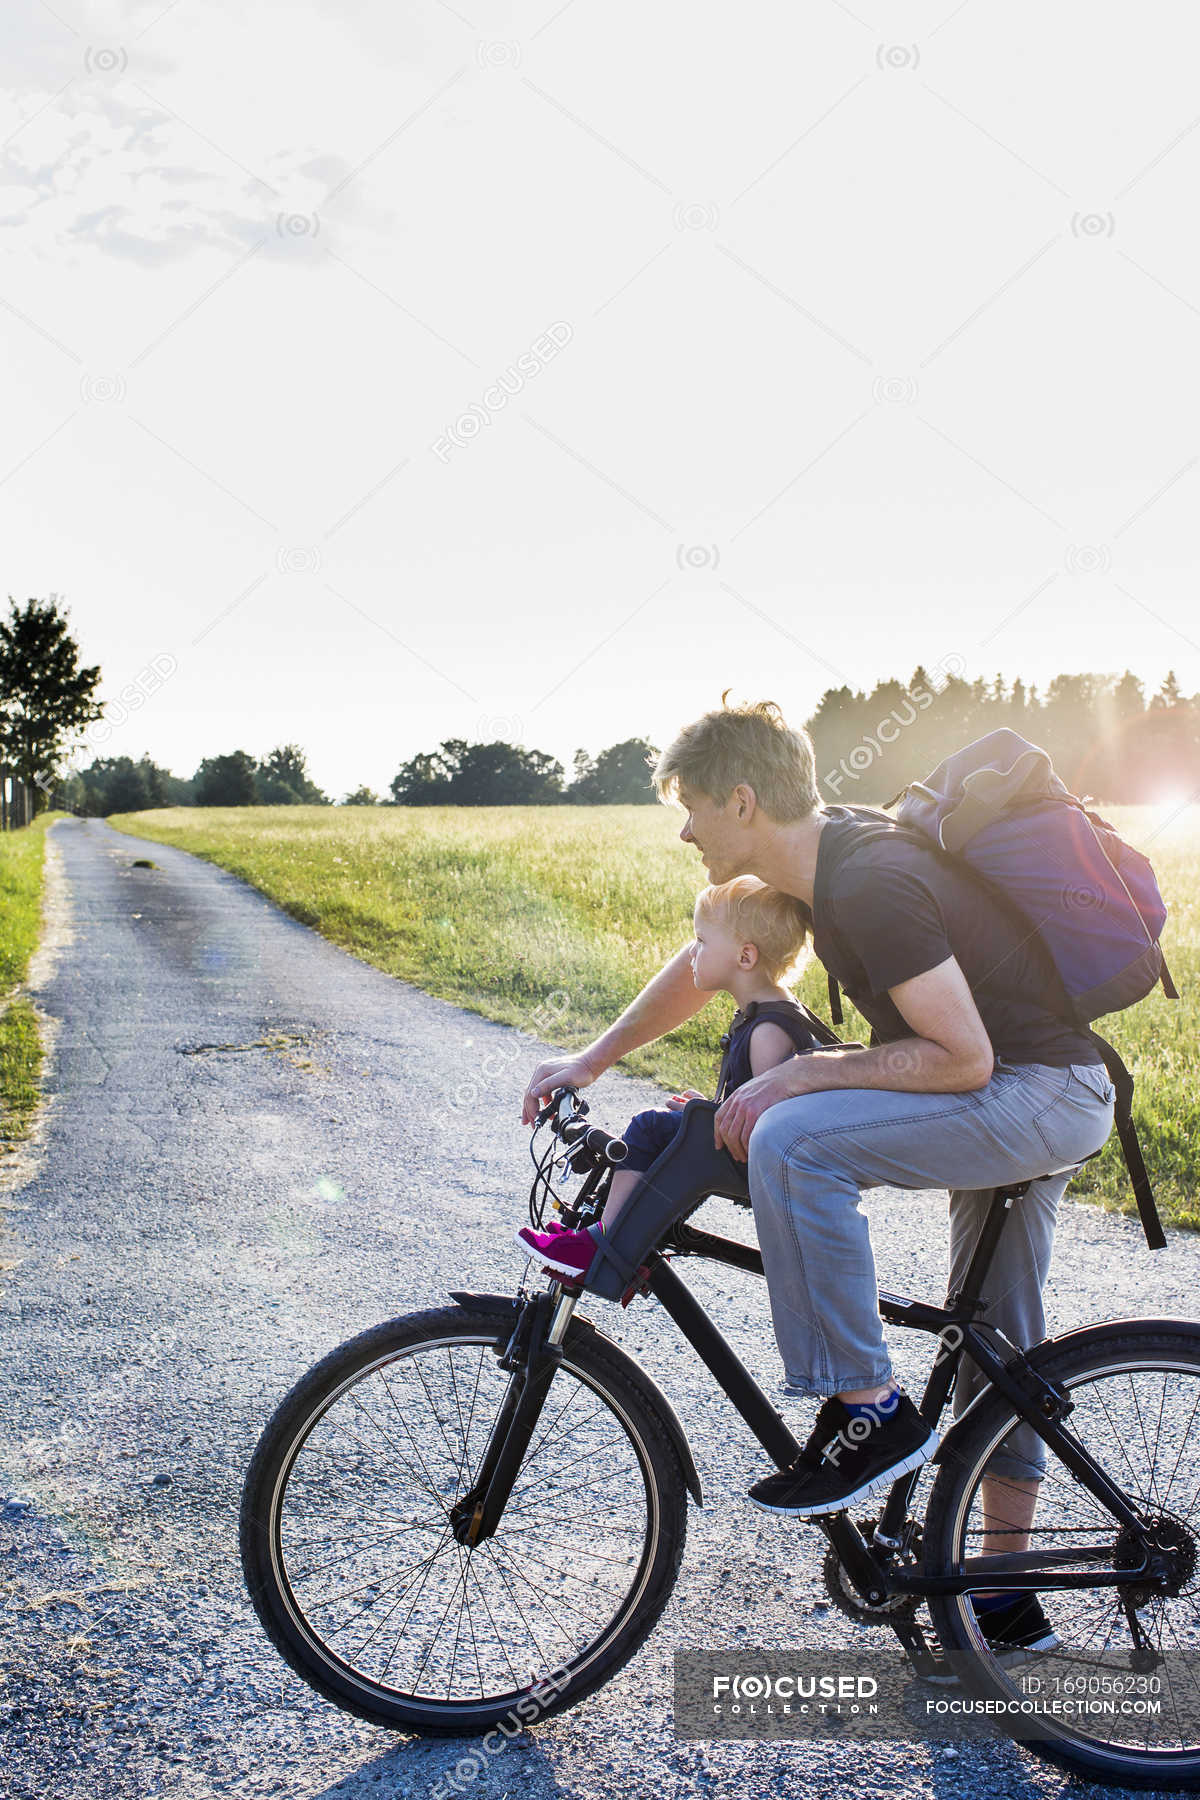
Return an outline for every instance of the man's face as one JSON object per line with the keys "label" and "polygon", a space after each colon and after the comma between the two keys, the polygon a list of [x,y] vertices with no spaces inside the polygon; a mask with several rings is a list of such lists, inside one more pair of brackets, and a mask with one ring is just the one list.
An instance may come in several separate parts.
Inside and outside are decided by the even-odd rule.
{"label": "man's face", "polygon": [[740,802],[736,790],[723,806],[719,806],[709,797],[681,785],[678,798],[688,814],[679,835],[683,842],[697,844],[710,884],[718,885],[747,872],[746,859],[750,849],[748,837],[737,816]]}

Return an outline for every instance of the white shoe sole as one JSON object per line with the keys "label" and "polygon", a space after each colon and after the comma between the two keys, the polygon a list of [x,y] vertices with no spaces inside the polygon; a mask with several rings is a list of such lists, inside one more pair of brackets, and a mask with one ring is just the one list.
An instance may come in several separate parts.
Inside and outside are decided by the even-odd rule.
{"label": "white shoe sole", "polygon": [[[1007,1670],[1017,1667],[1031,1658],[1061,1648],[1061,1641],[1052,1630],[1032,1644],[1025,1646],[1013,1646],[1006,1650],[997,1652],[993,1649],[993,1657],[998,1666]],[[949,1671],[926,1676],[925,1680],[936,1685],[962,1685],[956,1672]]]}
{"label": "white shoe sole", "polygon": [[540,1262],[542,1266],[581,1282],[588,1272],[559,1260],[546,1253],[535,1250],[520,1236],[520,1227],[514,1234],[514,1238],[527,1258]]}
{"label": "white shoe sole", "polygon": [[882,1489],[891,1486],[898,1477],[923,1465],[936,1453],[941,1441],[938,1433],[931,1430],[925,1444],[847,1495],[814,1505],[790,1506],[773,1505],[750,1496],[752,1503],[762,1510],[781,1515],[804,1518],[835,1514],[857,1504]]}

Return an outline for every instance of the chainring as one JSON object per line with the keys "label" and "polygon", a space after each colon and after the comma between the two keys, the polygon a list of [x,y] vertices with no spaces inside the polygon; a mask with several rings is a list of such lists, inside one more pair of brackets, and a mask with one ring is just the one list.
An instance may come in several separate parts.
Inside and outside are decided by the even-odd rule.
{"label": "chainring", "polygon": [[[844,1614],[857,1622],[872,1625],[890,1625],[898,1619],[914,1617],[921,1597],[909,1594],[894,1594],[877,1605],[868,1604],[853,1586],[833,1546],[828,1544],[822,1566],[822,1573],[827,1593],[835,1606]],[[914,1523],[911,1528],[912,1538],[908,1551],[909,1557],[920,1561],[920,1525]],[[878,1520],[874,1517],[856,1522],[863,1537],[870,1545]]]}

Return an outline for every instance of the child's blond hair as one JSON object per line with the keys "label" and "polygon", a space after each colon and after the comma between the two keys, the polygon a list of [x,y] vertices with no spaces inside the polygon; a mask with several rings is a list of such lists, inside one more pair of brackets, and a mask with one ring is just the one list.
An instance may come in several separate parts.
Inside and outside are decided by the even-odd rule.
{"label": "child's blond hair", "polygon": [[755,944],[762,968],[770,980],[777,983],[798,972],[807,938],[807,918],[798,899],[771,887],[750,875],[742,875],[722,884],[708,886],[698,895],[696,905],[700,915],[714,918],[727,927],[739,941]]}

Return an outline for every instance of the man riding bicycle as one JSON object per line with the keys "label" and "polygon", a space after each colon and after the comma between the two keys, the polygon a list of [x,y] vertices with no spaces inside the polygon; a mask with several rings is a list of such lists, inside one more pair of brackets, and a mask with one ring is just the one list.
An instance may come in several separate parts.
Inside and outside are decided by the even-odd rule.
{"label": "man riding bicycle", "polygon": [[[715,1112],[716,1143],[745,1161],[787,1392],[822,1400],[813,1431],[796,1462],[749,1490],[756,1504],[800,1518],[836,1512],[929,1459],[940,1441],[895,1382],[880,1319],[874,1257],[860,1193],[874,1186],[949,1188],[951,1290],[962,1278],[994,1187],[1032,1179],[1000,1238],[991,1272],[989,1319],[1023,1349],[1045,1336],[1042,1291],[1050,1263],[1057,1207],[1075,1166],[1102,1146],[1112,1127],[1115,1090],[1090,1038],[1046,1007],[1054,982],[1046,951],[964,872],[923,846],[818,798],[812,740],[765,702],[713,710],[683,729],[658,759],[653,776],[661,799],[679,799],[688,814],[679,836],[698,847],[710,884],[748,873],[801,901],[809,913],[814,952],[872,1026],[873,1046],[794,1057],[739,1087]],[[523,1099],[527,1124],[555,1087],[587,1085],[624,1055],[681,1025],[713,997],[696,990],[686,945],[654,977],[619,1018],[584,1051],[538,1065]],[[991,1462],[982,1500],[989,1524],[1009,1551],[1026,1545],[1046,1456],[1040,1438],[1027,1425],[1012,1433]],[[1054,1640],[1035,1596],[976,1596],[987,1635],[1028,1649]],[[955,1384],[953,1415],[959,1417],[979,1385],[979,1371],[965,1358]]]}

